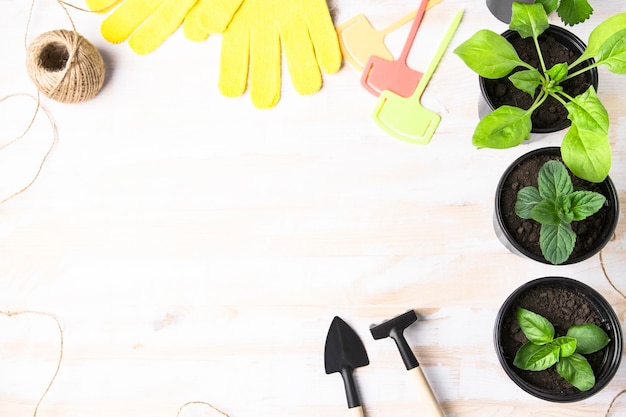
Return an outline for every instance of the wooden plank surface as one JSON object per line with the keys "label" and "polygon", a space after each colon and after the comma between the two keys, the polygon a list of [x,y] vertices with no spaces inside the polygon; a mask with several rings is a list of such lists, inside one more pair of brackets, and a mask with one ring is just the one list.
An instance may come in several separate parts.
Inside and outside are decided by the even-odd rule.
{"label": "wooden plank surface", "polygon": [[[93,416],[173,417],[220,416],[207,402],[230,416],[339,416],[347,413],[341,377],[323,373],[323,346],[332,316],[341,315],[362,336],[372,364],[356,371],[367,417],[419,415],[412,386],[392,341],[373,341],[368,326],[414,308],[420,320],[405,333],[448,417],[603,417],[612,399],[626,386],[625,366],[599,395],[575,404],[553,404],[533,398],[516,387],[499,366],[491,339],[496,310],[512,290],[535,277],[558,275],[578,279],[596,288],[610,301],[624,324],[626,302],[607,282],[599,255],[575,266],[542,266],[509,253],[496,238],[492,226],[494,189],[503,170],[520,154],[539,147],[559,145],[563,132],[548,134],[509,151],[477,150],[471,144],[479,96],[477,79],[450,50],[482,27],[501,32],[507,27],[490,15],[483,1],[446,0],[425,14],[409,63],[422,71],[455,11],[465,8],[463,21],[423,97],[423,104],[443,116],[438,131],[428,146],[410,146],[385,135],[370,118],[376,100],[359,85],[360,74],[346,63],[337,75],[325,75],[323,90],[306,98],[294,92],[285,69],[281,101],[273,110],[257,111],[246,96],[228,99],[217,92],[220,36],[195,45],[178,32],[152,55],[136,56],[126,44],[110,45],[98,33],[103,16],[71,10],[78,31],[98,47],[107,62],[107,79],[103,90],[92,101],[70,106],[43,99],[58,129],[59,140],[37,181],[29,190],[0,206],[0,312],[0,416]],[[2,1],[0,7],[1,44],[0,95],[36,92],[26,73],[24,39],[30,2]],[[12,193],[32,177],[52,139],[51,126],[41,114],[23,140],[0,151],[0,199]],[[623,97],[624,79],[601,68],[599,94],[610,113],[614,162],[611,175],[626,206],[626,108]],[[416,1],[335,0],[331,5],[336,25],[362,12],[380,28],[416,7]],[[5,142],[25,128],[32,114],[33,100],[15,97],[0,104],[0,140]],[[614,238],[602,253],[604,268],[621,291],[626,292],[626,227],[620,222]],[[57,2],[36,2],[26,41],[48,30],[70,27]],[[622,2],[595,2],[593,19],[572,29],[585,40],[594,25],[625,8]],[[409,26],[388,37],[389,49],[398,54]],[[611,417],[626,415],[626,397],[619,398]]]}

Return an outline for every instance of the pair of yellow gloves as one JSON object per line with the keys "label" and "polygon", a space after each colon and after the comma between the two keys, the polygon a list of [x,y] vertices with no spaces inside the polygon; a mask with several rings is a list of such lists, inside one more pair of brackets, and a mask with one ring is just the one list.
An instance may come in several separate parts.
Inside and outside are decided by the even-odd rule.
{"label": "pair of yellow gloves", "polygon": [[222,45],[220,62],[219,87],[222,94],[229,97],[241,96],[249,86],[252,101],[257,108],[271,108],[280,100],[282,50],[284,52],[294,88],[300,94],[307,95],[318,91],[322,85],[322,70],[327,73],[335,73],[340,69],[342,58],[336,32],[325,0],[86,0],[90,10],[109,14],[102,23],[101,30],[104,38],[113,43],[120,43],[128,40],[130,46],[137,54],[147,54],[155,50],[182,25],[186,38],[195,41],[203,41],[211,34],[222,33]]}

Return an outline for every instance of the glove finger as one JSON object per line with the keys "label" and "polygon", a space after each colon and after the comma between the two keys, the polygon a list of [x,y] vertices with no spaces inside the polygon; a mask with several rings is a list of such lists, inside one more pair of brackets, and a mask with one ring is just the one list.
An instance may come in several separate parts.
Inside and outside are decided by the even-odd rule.
{"label": "glove finger", "polygon": [[210,33],[215,34],[224,32],[234,16],[244,1],[245,0],[201,0],[202,6],[199,8],[198,13],[199,24]]}
{"label": "glove finger", "polygon": [[322,76],[316,58],[311,39],[306,26],[303,22],[296,21],[284,28],[281,38],[292,83],[296,91],[303,95],[307,95],[317,92],[322,86]]}
{"label": "glove finger", "polygon": [[267,109],[276,105],[280,99],[281,81],[281,49],[279,34],[266,26],[252,33],[251,32],[250,59],[250,93],[253,104],[258,108],[263,109]]}
{"label": "glove finger", "polygon": [[102,22],[101,30],[103,37],[110,42],[115,43],[120,43],[126,40],[130,35],[148,16],[154,12],[163,0],[126,0],[110,15]]}
{"label": "glove finger", "polygon": [[189,12],[185,18],[183,24],[183,30],[186,37],[188,39],[195,42],[200,42],[206,40],[209,36],[209,32],[201,24],[200,19],[200,15],[202,11],[205,6],[205,0],[199,0]]}
{"label": "glove finger", "polygon": [[228,97],[236,97],[240,96],[245,92],[247,85],[249,62],[250,44],[248,30],[241,32],[236,32],[236,35],[231,33],[224,33],[222,40],[220,64],[220,71],[218,85],[222,94]]}
{"label": "glove finger", "polygon": [[104,13],[108,11],[123,0],[86,0],[86,4],[88,9],[95,12],[100,13]]}
{"label": "glove finger", "polygon": [[129,41],[129,44],[132,50],[139,54],[147,54],[155,50],[179,28],[188,12],[195,4],[198,0],[165,0],[157,10],[145,20],[135,33],[133,33]]}
{"label": "glove finger", "polygon": [[342,60],[342,56],[337,33],[329,13],[326,1],[312,5],[312,13],[314,17],[308,19],[309,32],[312,40],[318,64],[324,72],[331,74],[336,73],[341,68]]}

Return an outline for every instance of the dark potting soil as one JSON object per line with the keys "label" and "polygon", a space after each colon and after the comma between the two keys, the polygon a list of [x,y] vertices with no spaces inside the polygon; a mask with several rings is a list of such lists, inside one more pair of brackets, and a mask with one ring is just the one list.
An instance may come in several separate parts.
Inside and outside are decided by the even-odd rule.
{"label": "dark potting soil", "polygon": [[[502,79],[485,79],[485,87],[488,94],[496,108],[506,104],[526,109],[530,108],[535,99],[530,95],[516,88],[508,78],[510,74]],[[531,118],[534,128],[544,129],[562,123],[569,122],[567,118],[568,112],[562,104],[552,97],[550,97],[532,114]],[[548,69],[556,64],[565,62],[570,63],[574,62],[580,55],[577,51],[573,51],[567,48],[551,36],[543,34],[538,38],[545,64]],[[522,60],[539,69],[542,67],[532,38],[523,39],[516,37],[509,40]],[[566,93],[573,97],[583,93],[589,88],[592,79],[588,71],[562,83],[561,85]],[[524,69],[519,66],[513,73]],[[578,65],[572,72],[582,67]]]}
{"label": "dark potting soil", "polygon": [[[505,360],[518,376],[540,389],[566,393],[575,393],[579,391],[557,373],[555,365],[544,371],[527,371],[514,367],[513,362],[517,350],[528,341],[521,330],[516,318],[516,312],[519,307],[532,311],[545,317],[552,323],[555,329],[555,337],[565,336],[568,328],[575,325],[594,323],[610,334],[609,330],[603,322],[599,313],[587,299],[574,289],[558,287],[542,286],[536,286],[524,292],[517,301],[512,304],[510,309],[505,312],[501,334],[501,339]],[[606,348],[585,356],[589,362],[597,378],[602,367]]]}
{"label": "dark potting soil", "polygon": [[[532,219],[523,219],[515,214],[515,206],[518,191],[527,186],[538,186],[538,173],[542,165],[549,160],[556,160],[563,161],[559,155],[537,155],[533,158],[529,158],[519,164],[510,174],[504,182],[500,199],[500,203],[504,225],[512,236],[523,248],[543,258],[539,242],[540,224]],[[606,226],[611,220],[612,213],[606,203],[598,212],[582,221],[571,222],[572,229],[576,234],[576,242],[570,259],[584,254],[595,248],[606,239],[610,228]],[[570,173],[575,190],[586,190],[600,193],[608,197],[602,187],[598,184],[589,182],[574,176]]]}

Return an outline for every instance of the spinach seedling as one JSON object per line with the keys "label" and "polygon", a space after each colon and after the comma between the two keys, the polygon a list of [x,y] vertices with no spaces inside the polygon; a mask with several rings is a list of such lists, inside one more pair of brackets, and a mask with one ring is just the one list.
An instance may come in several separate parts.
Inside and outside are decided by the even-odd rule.
{"label": "spinach seedling", "polygon": [[598,212],[607,199],[600,193],[589,191],[575,191],[569,174],[565,166],[560,161],[552,160],[545,163],[541,168],[538,175],[538,187],[528,186],[518,191],[515,211],[518,216],[525,219],[533,219],[541,224],[540,233],[540,247],[544,258],[553,264],[561,264],[569,258],[575,246],[576,236],[571,226],[572,221],[580,221]]}
{"label": "spinach seedling", "polygon": [[603,348],[610,342],[610,338],[601,328],[594,324],[575,325],[569,328],[565,336],[555,337],[555,328],[545,317],[520,307],[517,311],[517,319],[523,333],[529,341],[520,347],[515,356],[513,364],[520,369],[534,371],[540,371],[545,370],[556,364],[556,372],[575,387],[582,391],[587,391],[595,385],[595,376],[589,363],[583,355],[596,352]]}
{"label": "spinach seedling", "polygon": [[535,0],[535,3],[541,3],[548,14],[555,11],[563,23],[573,26],[586,20],[590,17],[593,12],[593,9],[587,0]]}
{"label": "spinach seedling", "polygon": [[[502,105],[480,120],[473,134],[472,143],[479,148],[494,148],[498,149],[514,147],[529,139],[532,126],[531,115],[550,95],[566,107],[571,124],[561,143],[561,153],[564,162],[577,177],[593,182],[601,182],[608,176],[612,160],[609,138],[609,116],[593,87],[573,98],[563,90],[561,83],[600,65],[604,65],[613,73],[626,74],[626,12],[612,16],[601,23],[591,32],[587,46],[582,55],[574,63],[559,63],[547,69],[539,46],[538,37],[550,26],[544,6],[540,3],[529,4],[514,2],[512,10],[512,17],[509,28],[519,33],[522,38],[532,37],[540,59],[540,68],[536,68],[520,59],[512,44],[501,35],[486,29],[480,30],[453,51],[463,60],[468,67],[484,78],[495,79],[505,77],[518,67],[523,69],[508,76],[514,86],[532,96],[535,100],[528,110],[508,105]],[[583,63],[593,57],[596,61],[587,65]],[[582,63],[583,68],[573,70]]]}

